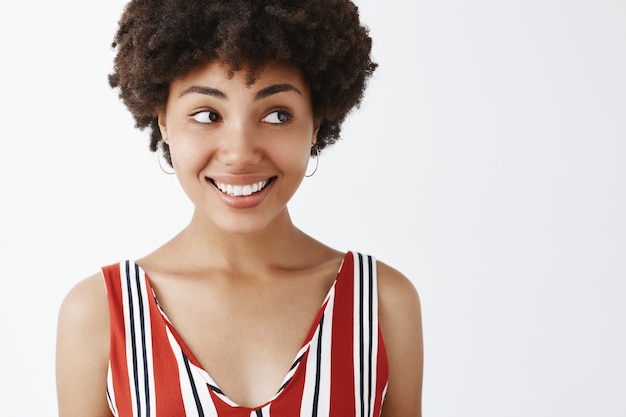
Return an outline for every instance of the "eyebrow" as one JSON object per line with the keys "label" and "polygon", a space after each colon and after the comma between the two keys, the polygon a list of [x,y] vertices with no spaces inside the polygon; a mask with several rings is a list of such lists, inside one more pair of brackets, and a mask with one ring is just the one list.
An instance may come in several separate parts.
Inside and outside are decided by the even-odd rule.
{"label": "eyebrow", "polygon": [[[275,84],[264,88],[257,92],[255,96],[255,100],[260,100],[282,92],[293,91],[301,95],[302,95],[301,91],[291,84],[286,83],[284,84]],[[227,99],[227,95],[218,89],[202,86],[192,86],[180,93],[179,97],[189,94],[194,93],[210,96],[221,99]]]}
{"label": "eyebrow", "polygon": [[267,87],[257,92],[255,96],[255,100],[259,100],[278,93],[290,91],[293,91],[301,95],[302,95],[301,91],[294,86],[290,84],[284,83],[286,84],[275,84]]}
{"label": "eyebrow", "polygon": [[201,86],[191,86],[180,94],[179,97],[192,93],[202,94],[203,95],[207,95],[222,99],[226,99],[227,98],[225,94],[219,90],[214,88],[207,87]]}

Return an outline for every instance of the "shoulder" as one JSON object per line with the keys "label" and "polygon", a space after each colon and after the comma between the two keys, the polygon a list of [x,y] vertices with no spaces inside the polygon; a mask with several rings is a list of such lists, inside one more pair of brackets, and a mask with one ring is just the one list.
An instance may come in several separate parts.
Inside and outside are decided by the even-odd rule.
{"label": "shoulder", "polygon": [[396,269],[380,261],[377,261],[378,288],[381,313],[386,315],[397,316],[408,318],[419,319],[421,315],[420,309],[420,301],[418,293],[414,285],[406,276]]}
{"label": "shoulder", "polygon": [[379,312],[382,330],[386,339],[391,339],[396,330],[411,330],[411,334],[415,334],[419,333],[421,338],[421,305],[418,293],[412,282],[403,274],[394,268],[380,261],[377,262]]}
{"label": "shoulder", "polygon": [[414,285],[407,277],[397,270],[378,260],[377,265],[379,300],[379,313],[380,329],[387,354],[389,370],[388,389],[383,409],[383,416],[421,416],[421,398],[423,367],[423,348],[421,307],[418,293]]}
{"label": "shoulder", "polygon": [[77,326],[86,325],[93,325],[108,319],[108,306],[106,289],[102,273],[98,272],[84,279],[76,284],[66,295],[61,305],[59,312],[59,316],[60,324],[65,324]]}
{"label": "shoulder", "polygon": [[56,367],[57,390],[59,413],[64,416],[109,415],[106,399],[106,375],[108,367],[109,347],[109,316],[106,289],[102,274],[97,273],[77,283],[68,293],[60,306],[57,328]]}
{"label": "shoulder", "polygon": [[59,309],[57,328],[58,335],[57,340],[57,348],[59,354],[65,352],[71,355],[75,354],[74,350],[84,350],[89,348],[92,354],[100,354],[108,356],[109,313],[106,289],[102,273],[100,272],[88,277],[77,283],[66,295]]}

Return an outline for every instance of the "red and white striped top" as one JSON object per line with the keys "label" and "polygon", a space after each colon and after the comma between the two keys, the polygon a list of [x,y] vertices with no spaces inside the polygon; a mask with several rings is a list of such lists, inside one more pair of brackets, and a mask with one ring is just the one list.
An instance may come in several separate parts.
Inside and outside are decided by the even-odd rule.
{"label": "red and white striped top", "polygon": [[106,285],[111,319],[111,339],[107,391],[109,405],[115,417],[170,417],[187,416],[210,417],[379,417],[387,386],[388,368],[386,355],[378,323],[377,279],[375,261],[371,256],[348,252],[345,256],[339,272],[317,316],[280,389],[270,401],[256,408],[238,406],[226,396],[202,367],[180,337],[159,306],[149,281],[140,267],[130,260],[102,268]]}

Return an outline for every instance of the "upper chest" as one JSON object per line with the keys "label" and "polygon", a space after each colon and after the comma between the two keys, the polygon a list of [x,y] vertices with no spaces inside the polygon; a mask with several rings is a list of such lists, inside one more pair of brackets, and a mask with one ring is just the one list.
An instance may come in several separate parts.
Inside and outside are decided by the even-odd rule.
{"label": "upper chest", "polygon": [[236,282],[232,280],[217,278],[213,280],[178,282],[154,281],[154,291],[161,307],[177,333],[195,358],[227,396],[240,405],[254,406],[265,402],[275,394],[282,384],[304,342],[316,329],[324,302],[333,283],[336,272],[330,275],[304,276],[281,280]]}

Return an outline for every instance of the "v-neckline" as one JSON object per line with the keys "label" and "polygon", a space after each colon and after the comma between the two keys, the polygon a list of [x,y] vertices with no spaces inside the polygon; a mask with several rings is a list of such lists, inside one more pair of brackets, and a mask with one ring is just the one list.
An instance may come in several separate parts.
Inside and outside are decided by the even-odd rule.
{"label": "v-neckline", "polygon": [[308,351],[312,340],[320,325],[321,318],[325,313],[330,299],[334,297],[336,284],[342,273],[344,264],[351,252],[346,252],[343,257],[340,265],[332,284],[327,293],[312,323],[309,327],[308,333],[300,347],[286,375],[283,379],[277,393],[270,399],[264,403],[254,407],[242,406],[231,400],[220,388],[207,371],[202,365],[180,335],[161,307],[148,275],[139,265],[135,264],[145,277],[146,287],[147,293],[153,300],[158,308],[165,325],[171,332],[178,346],[189,361],[199,373],[201,377],[206,383],[209,389],[213,391],[218,397],[228,405],[232,407],[252,411],[265,407],[279,398],[286,390],[290,382],[302,368],[302,359]]}

